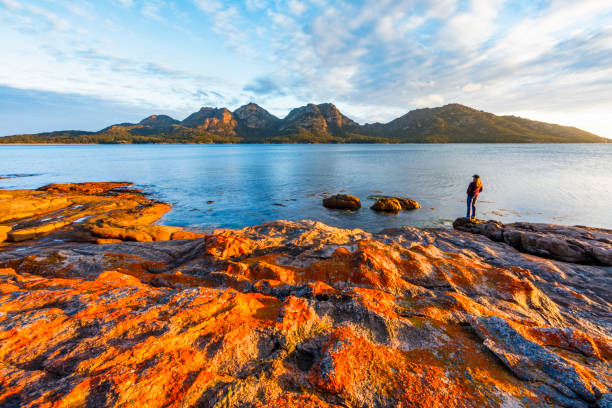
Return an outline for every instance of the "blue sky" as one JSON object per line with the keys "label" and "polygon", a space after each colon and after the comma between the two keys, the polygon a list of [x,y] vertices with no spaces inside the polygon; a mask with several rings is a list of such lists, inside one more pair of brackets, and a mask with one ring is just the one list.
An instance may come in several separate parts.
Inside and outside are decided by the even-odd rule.
{"label": "blue sky", "polygon": [[154,113],[166,113],[180,120],[202,106],[226,106],[232,110],[252,100],[282,118],[289,109],[309,103],[331,102],[358,122],[388,121],[412,109],[457,102],[498,114],[508,114],[579,127],[612,139],[612,0],[557,1],[447,0],[269,0],[224,1],[216,0],[79,0],[0,0],[0,135],[64,129],[98,130],[112,123],[135,121]]}

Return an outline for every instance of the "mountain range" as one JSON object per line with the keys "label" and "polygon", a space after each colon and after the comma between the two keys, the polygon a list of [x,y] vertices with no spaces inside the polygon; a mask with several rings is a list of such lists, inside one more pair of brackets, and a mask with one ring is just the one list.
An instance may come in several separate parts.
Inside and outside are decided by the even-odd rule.
{"label": "mountain range", "polygon": [[61,131],[33,134],[25,134],[1,137],[0,143],[258,143],[609,143],[610,140],[576,128],[530,120],[515,116],[499,116],[458,104],[451,104],[440,107],[413,110],[402,116],[387,123],[377,123],[361,125],[344,115],[332,103],[312,104],[293,109],[284,119],[276,117],[255,103],[249,103],[232,112],[226,108],[203,107],[180,122],[166,115],[152,115],[136,123],[124,123],[112,125],[97,132],[77,131]]}

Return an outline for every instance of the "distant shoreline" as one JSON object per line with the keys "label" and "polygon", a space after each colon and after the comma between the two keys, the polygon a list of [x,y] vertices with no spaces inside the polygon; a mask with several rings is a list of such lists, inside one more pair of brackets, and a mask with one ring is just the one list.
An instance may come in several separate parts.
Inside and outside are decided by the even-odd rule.
{"label": "distant shoreline", "polygon": [[0,146],[98,146],[121,146],[119,145],[132,146],[155,145],[177,146],[181,145],[185,146],[226,145],[316,145],[468,145],[470,144],[481,145],[485,144],[496,145],[581,145],[612,144],[612,139],[607,142],[399,142],[377,143],[2,143],[0,140]]}

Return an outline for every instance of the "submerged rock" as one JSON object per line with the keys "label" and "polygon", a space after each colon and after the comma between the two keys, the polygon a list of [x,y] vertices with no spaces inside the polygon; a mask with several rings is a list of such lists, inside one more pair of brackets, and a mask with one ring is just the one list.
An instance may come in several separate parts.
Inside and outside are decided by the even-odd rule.
{"label": "submerged rock", "polygon": [[323,206],[334,209],[341,209],[356,210],[361,208],[361,203],[359,198],[351,195],[345,194],[339,194],[326,198],[324,198],[322,202]]}
{"label": "submerged rock", "polygon": [[484,235],[495,241],[504,242],[522,252],[568,262],[588,264],[595,264],[612,266],[612,231],[608,230],[581,226],[567,226],[533,223],[518,223],[506,224],[496,221],[470,220],[466,218],[459,218],[452,223],[455,229],[472,233]]}
{"label": "submerged rock", "polygon": [[[315,221],[277,221],[238,230],[221,229],[197,238],[154,242],[114,242],[101,245],[73,240],[76,230],[69,225],[21,243],[0,243],[0,406],[99,406],[196,407],[201,406],[252,407],[606,407],[610,400],[612,369],[612,279],[609,268],[569,263],[522,254],[503,242],[457,230],[398,228],[376,234],[332,227]],[[107,209],[108,220],[97,211],[95,226],[153,219],[145,209],[154,203],[135,193],[136,205],[126,214],[125,202],[109,193],[108,201],[122,209],[116,214]],[[142,232],[161,225],[137,224]],[[61,209],[63,220],[71,212]]]}

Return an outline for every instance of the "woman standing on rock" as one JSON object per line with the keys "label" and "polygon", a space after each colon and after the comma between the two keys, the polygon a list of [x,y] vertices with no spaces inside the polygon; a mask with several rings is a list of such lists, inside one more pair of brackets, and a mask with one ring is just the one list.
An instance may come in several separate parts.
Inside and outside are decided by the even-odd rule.
{"label": "woman standing on rock", "polygon": [[473,181],[469,185],[467,191],[467,213],[466,217],[470,219],[474,219],[476,211],[476,205],[478,194],[483,191],[483,185],[479,175],[473,175]]}

